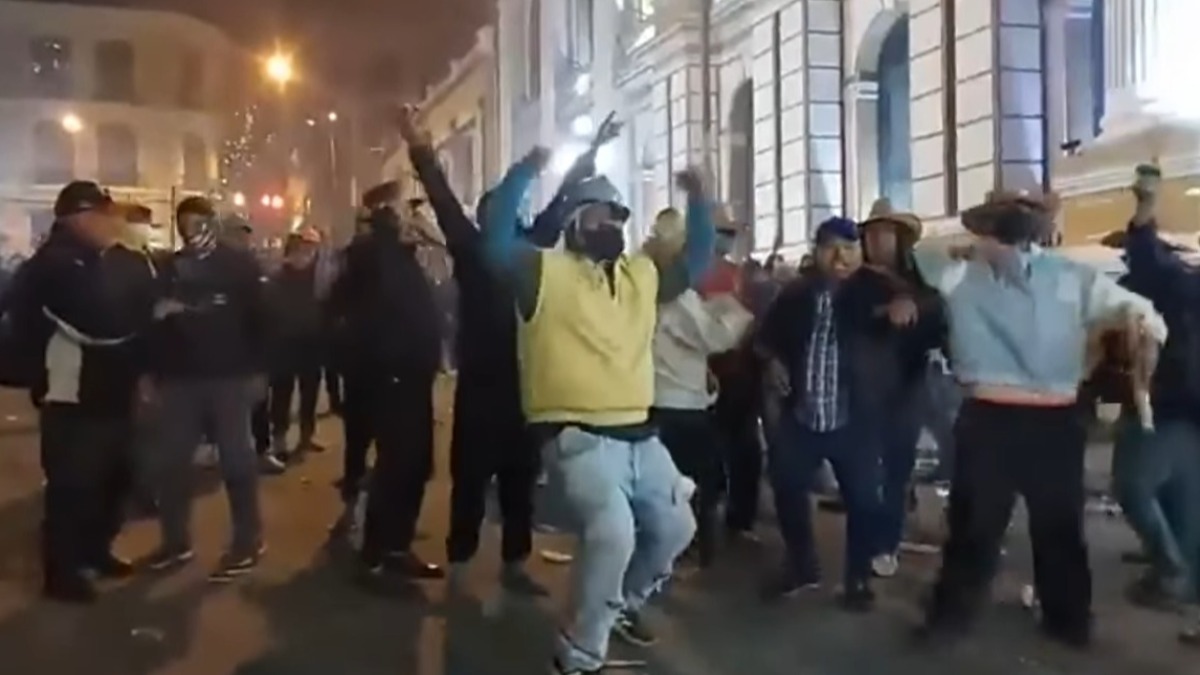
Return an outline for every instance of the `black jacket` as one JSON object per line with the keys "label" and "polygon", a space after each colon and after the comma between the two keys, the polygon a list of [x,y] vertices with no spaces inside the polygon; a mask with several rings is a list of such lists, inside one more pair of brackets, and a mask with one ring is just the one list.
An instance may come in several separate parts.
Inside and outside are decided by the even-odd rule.
{"label": "black jacket", "polygon": [[145,256],[119,246],[100,251],[75,238],[66,228],[56,225],[46,241],[22,269],[20,286],[16,289],[9,309],[14,342],[27,352],[32,367],[28,384],[36,403],[77,405],[95,414],[124,416],[131,413],[135,383],[144,366],[142,340],[150,324],[155,288],[155,269]]}
{"label": "black jacket", "polygon": [[344,264],[331,290],[329,304],[332,319],[339,327],[344,367],[400,375],[432,377],[440,367],[443,328],[441,315],[437,308],[428,280],[415,255],[415,247],[401,242],[396,231],[387,225],[373,228],[371,233],[357,237],[344,251]]}
{"label": "black jacket", "polygon": [[175,253],[166,264],[160,279],[160,299],[182,303],[186,310],[158,319],[150,333],[149,350],[152,371],[164,379],[246,377],[264,372],[265,333],[263,284],[258,263],[250,252],[219,245],[208,255],[201,259],[186,250]]}

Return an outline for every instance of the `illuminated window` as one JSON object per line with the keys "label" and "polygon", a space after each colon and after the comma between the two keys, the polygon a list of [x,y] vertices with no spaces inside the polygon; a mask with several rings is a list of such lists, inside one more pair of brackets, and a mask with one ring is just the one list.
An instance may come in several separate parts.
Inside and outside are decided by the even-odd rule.
{"label": "illuminated window", "polygon": [[98,100],[124,102],[132,102],[134,98],[134,50],[128,42],[117,40],[99,42],[95,48],[96,64],[96,87],[95,96]]}
{"label": "illuminated window", "polygon": [[75,150],[74,137],[64,129],[60,121],[43,120],[36,124],[34,131],[35,184],[61,186],[74,178]]}
{"label": "illuminated window", "polygon": [[593,28],[594,8],[594,0],[572,0],[568,6],[567,23],[568,21],[569,53],[571,61],[578,66],[586,67],[591,65],[594,53],[594,32]]}
{"label": "illuminated window", "polygon": [[36,37],[30,43],[30,72],[33,94],[46,97],[67,97],[71,95],[72,84],[71,71],[71,43],[64,38],[54,37]]}
{"label": "illuminated window", "polygon": [[133,187],[138,185],[140,181],[138,159],[138,147],[136,138],[130,128],[121,123],[111,124],[102,124],[97,127],[98,177],[101,183],[112,186]]}

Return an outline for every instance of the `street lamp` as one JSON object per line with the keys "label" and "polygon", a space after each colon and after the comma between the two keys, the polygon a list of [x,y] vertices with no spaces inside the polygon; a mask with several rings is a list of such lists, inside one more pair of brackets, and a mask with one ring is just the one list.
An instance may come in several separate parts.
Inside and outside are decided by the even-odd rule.
{"label": "street lamp", "polygon": [[78,116],[73,113],[68,113],[63,116],[60,122],[63,129],[70,134],[75,134],[81,131],[83,127],[82,121]]}
{"label": "street lamp", "polygon": [[332,111],[328,113],[327,118],[329,122],[334,123],[338,121],[338,115],[336,111]]}
{"label": "street lamp", "polygon": [[271,81],[277,84],[281,89],[293,80],[295,75],[293,61],[291,55],[277,51],[266,59],[265,66],[265,75]]}

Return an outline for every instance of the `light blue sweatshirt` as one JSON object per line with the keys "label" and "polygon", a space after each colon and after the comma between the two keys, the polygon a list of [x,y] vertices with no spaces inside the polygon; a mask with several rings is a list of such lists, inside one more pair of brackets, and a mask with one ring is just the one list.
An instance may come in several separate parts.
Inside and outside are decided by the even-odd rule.
{"label": "light blue sweatshirt", "polygon": [[1025,277],[1012,282],[983,260],[955,260],[944,245],[933,241],[918,245],[913,254],[923,278],[945,297],[948,312],[950,354],[956,378],[964,385],[986,385],[1010,387],[1041,394],[1073,396],[1083,378],[1088,330],[1097,324],[1119,319],[1126,310],[1143,317],[1147,328],[1160,343],[1165,340],[1167,330],[1162,318],[1147,299],[1126,290],[1097,270],[1035,246],[1016,260],[1016,273]]}

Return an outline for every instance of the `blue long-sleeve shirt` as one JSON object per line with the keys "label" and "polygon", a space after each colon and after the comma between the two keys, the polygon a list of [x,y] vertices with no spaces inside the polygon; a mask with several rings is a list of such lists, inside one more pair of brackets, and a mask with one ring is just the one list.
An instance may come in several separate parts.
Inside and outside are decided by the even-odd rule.
{"label": "blue long-sleeve shirt", "polygon": [[[660,301],[669,301],[700,282],[713,260],[715,240],[711,202],[702,194],[689,195],[686,222],[687,239],[682,257],[659,270],[660,277],[659,292]],[[539,249],[523,240],[513,228],[484,226],[484,257],[497,273],[511,281],[516,293],[518,307],[524,316],[531,316],[539,294],[541,258]],[[489,224],[511,223],[516,218],[520,205],[537,174],[536,166],[524,161],[514,165],[491,194],[484,221]],[[558,223],[560,229],[566,225]]]}

